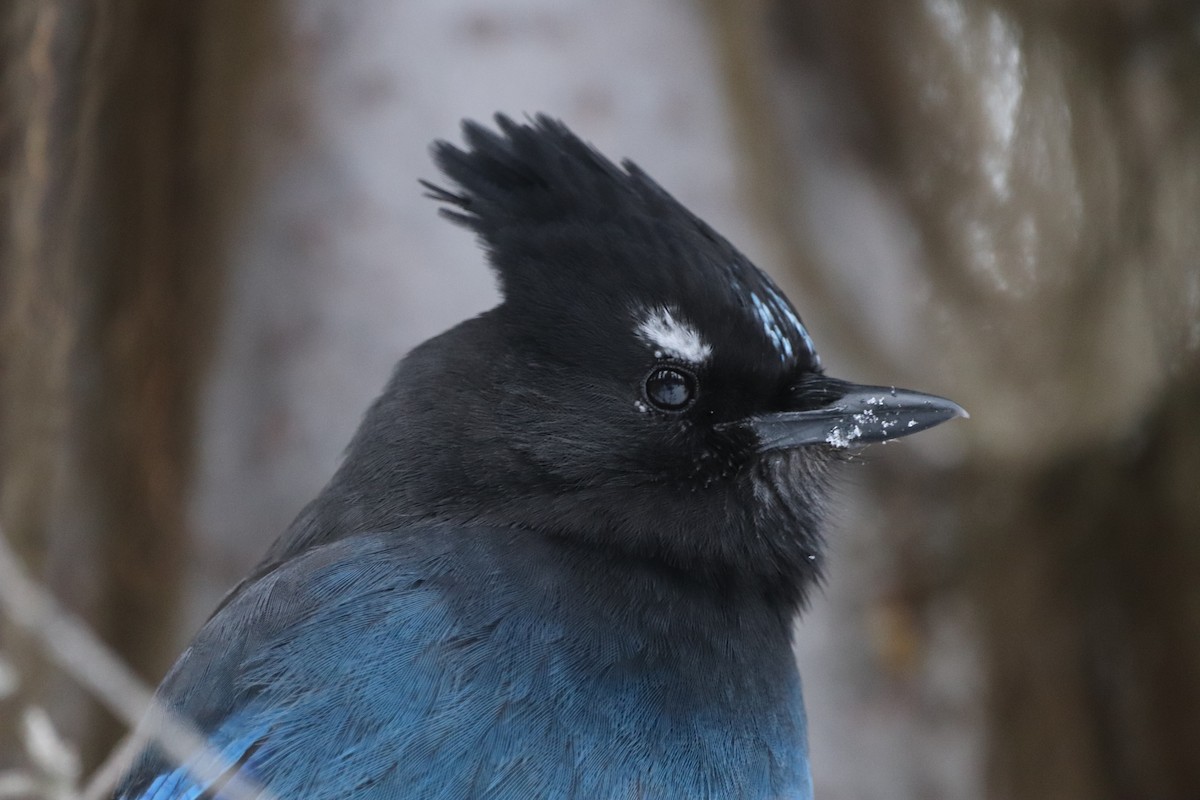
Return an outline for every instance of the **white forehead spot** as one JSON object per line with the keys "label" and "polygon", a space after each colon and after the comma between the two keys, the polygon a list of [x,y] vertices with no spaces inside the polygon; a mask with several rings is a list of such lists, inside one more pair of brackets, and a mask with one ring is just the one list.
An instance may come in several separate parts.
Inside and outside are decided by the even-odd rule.
{"label": "white forehead spot", "polygon": [[637,324],[637,335],[654,348],[656,357],[667,356],[691,363],[698,364],[706,360],[712,353],[712,347],[706,342],[695,327],[680,319],[672,309],[665,307],[648,309]]}

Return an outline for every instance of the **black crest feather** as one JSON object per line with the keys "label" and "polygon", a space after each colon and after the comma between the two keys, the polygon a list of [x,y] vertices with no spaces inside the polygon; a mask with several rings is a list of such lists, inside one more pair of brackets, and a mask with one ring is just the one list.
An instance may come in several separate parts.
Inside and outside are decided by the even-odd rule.
{"label": "black crest feather", "polygon": [[[423,180],[428,196],[445,204],[443,216],[474,231],[486,247],[510,300],[527,278],[543,286],[565,271],[576,285],[597,267],[595,255],[601,248],[609,254],[605,278],[611,281],[623,266],[647,279],[649,266],[659,262],[678,272],[678,262],[661,249],[679,250],[698,233],[704,246],[725,250],[727,258],[738,257],[735,250],[629,160],[618,166],[569,130],[563,123],[540,113],[524,124],[498,113],[495,132],[474,121],[463,122],[464,149],[443,140],[433,144],[433,158],[455,188],[451,190]],[[660,250],[653,255],[636,252],[646,248]],[[623,249],[628,259],[617,259]]]}
{"label": "black crest feather", "polygon": [[[485,247],[509,306],[534,307],[538,314],[581,316],[588,309],[612,316],[637,304],[670,306],[717,315],[722,326],[740,320],[751,336],[774,335],[777,347],[787,335],[787,356],[817,360],[797,315],[771,281],[727,241],[687,209],[630,160],[615,164],[557,120],[540,114],[521,124],[502,114],[495,115],[495,131],[473,121],[463,121],[463,148],[441,140],[433,144],[433,158],[453,186],[449,189],[423,180],[428,196],[444,204],[442,215],[474,231]],[[764,332],[762,312],[769,304],[775,317],[796,321],[790,328]]]}
{"label": "black crest feather", "polygon": [[573,216],[589,217],[596,221],[619,214],[648,187],[635,185],[646,176],[639,170],[624,171],[574,134],[561,121],[539,114],[523,125],[500,113],[495,118],[499,134],[469,119],[462,124],[466,150],[442,140],[433,145],[434,159],[444,174],[462,190],[459,194],[422,181],[434,199],[451,204],[455,209],[442,209],[445,216],[476,231],[487,240],[512,223],[563,221]]}

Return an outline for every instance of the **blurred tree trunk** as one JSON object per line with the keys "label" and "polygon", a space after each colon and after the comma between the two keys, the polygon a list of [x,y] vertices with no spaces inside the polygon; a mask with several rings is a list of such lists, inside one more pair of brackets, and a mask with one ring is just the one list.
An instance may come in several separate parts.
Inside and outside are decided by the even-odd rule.
{"label": "blurred tree trunk", "polygon": [[[987,778],[993,797],[1200,798],[1200,458],[1200,223],[1200,50],[1196,43],[1200,12],[1193,2],[927,0],[901,3],[763,0],[746,4],[715,0],[711,5],[724,46],[731,91],[740,113],[755,197],[778,228],[805,308],[815,308],[816,329],[834,329],[858,363],[921,376],[971,409],[962,464],[954,469],[880,457],[871,488],[890,529],[876,532],[877,547],[897,551],[893,585],[879,594],[902,598],[918,642],[927,610],[948,596],[964,597],[972,610],[985,684]],[[895,346],[907,336],[872,336],[872,303],[891,286],[885,265],[857,276],[834,273],[805,235],[804,177],[796,117],[826,113],[838,145],[877,181],[915,231],[919,253],[909,292],[884,297],[905,310],[919,334],[906,352]],[[950,526],[953,546],[937,539]]]}
{"label": "blurred tree trunk", "polygon": [[[148,680],[156,682],[176,649],[172,625],[178,605],[195,406],[218,299],[221,224],[237,196],[236,149],[238,112],[263,51],[271,3],[164,3],[153,0],[14,0],[1,10],[0,171],[5,228],[0,244],[0,521],[30,569],[45,580]],[[6,711],[28,704],[48,706],[73,740],[85,743],[85,763],[104,755],[119,730],[69,688],[57,684],[36,653],[6,630],[0,643],[16,660],[24,685]],[[11,742],[1,742],[0,760],[7,760]]]}
{"label": "blurred tree trunk", "polygon": [[1172,382],[1135,437],[1067,453],[1036,470],[976,463],[962,489],[973,562],[966,579],[980,611],[991,690],[990,721],[992,776],[1003,797],[1190,798],[1200,796],[1200,766],[1195,745],[1200,739],[1200,552],[1200,427],[1195,419],[1200,396],[1200,370]]}

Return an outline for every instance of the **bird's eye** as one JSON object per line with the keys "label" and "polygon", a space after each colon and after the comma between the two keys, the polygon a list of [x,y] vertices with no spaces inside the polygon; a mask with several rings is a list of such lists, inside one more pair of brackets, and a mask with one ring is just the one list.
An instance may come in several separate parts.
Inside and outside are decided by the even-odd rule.
{"label": "bird's eye", "polygon": [[648,400],[659,409],[669,411],[677,411],[687,406],[695,398],[697,386],[696,378],[686,371],[672,367],[662,367],[654,370],[647,378],[645,384],[645,393]]}

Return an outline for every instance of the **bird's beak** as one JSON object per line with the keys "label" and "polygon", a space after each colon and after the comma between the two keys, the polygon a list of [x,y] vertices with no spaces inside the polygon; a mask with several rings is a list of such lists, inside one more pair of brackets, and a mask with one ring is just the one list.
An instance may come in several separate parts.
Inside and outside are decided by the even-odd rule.
{"label": "bird's beak", "polygon": [[764,452],[817,444],[845,448],[894,439],[922,431],[953,418],[970,416],[962,407],[946,398],[895,387],[860,385],[820,375],[805,380],[794,389],[792,399],[797,409],[755,416],[737,423],[757,434],[759,451]]}

